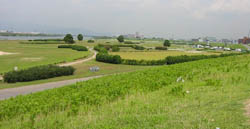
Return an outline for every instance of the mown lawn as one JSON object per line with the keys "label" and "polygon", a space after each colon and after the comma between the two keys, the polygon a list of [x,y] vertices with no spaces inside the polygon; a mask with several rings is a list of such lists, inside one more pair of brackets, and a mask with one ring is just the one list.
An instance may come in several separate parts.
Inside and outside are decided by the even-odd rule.
{"label": "mown lawn", "polygon": [[74,85],[46,91],[3,101],[0,101],[0,113],[1,117],[0,124],[0,128],[63,128],[67,129],[74,128],[91,128],[89,129],[118,128],[160,128],[177,129],[181,128],[194,129],[198,128],[203,129],[249,129],[249,118],[245,115],[244,104],[250,97],[250,80],[248,71],[250,68],[250,55],[243,55],[241,56],[234,56],[222,58],[210,59],[154,68],[125,74],[109,76],[84,82],[81,82]]}
{"label": "mown lawn", "polygon": [[68,62],[76,60],[74,59],[84,58],[90,55],[90,52],[80,52],[69,49],[59,49],[57,48],[58,44],[22,44],[18,43],[21,41],[0,41],[0,51],[12,53],[15,53],[11,55],[0,55],[0,73],[8,72],[8,71],[12,70],[16,66],[20,69],[24,69],[30,67],[39,65],[52,64],[63,62]]}

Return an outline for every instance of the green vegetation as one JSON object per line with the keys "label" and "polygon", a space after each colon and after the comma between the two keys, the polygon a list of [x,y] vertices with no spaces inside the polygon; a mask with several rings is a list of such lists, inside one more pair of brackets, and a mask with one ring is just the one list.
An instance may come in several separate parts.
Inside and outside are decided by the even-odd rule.
{"label": "green vegetation", "polygon": [[75,45],[59,45],[58,48],[71,48],[72,50],[81,51],[88,51],[88,50],[85,46]]}
{"label": "green vegetation", "polygon": [[112,46],[112,52],[116,52],[120,51],[120,48],[117,46]]}
{"label": "green vegetation", "polygon": [[[40,84],[44,83],[60,81],[74,79],[86,77],[102,75],[105,75],[119,73],[135,71],[150,68],[154,66],[139,66],[125,65],[119,64],[121,65],[105,63],[94,61],[96,60],[92,60],[81,64],[72,65],[75,69],[74,75],[70,76],[65,76],[52,78],[44,80],[40,80],[29,82],[25,82],[9,83],[5,83],[0,81],[0,89],[11,88],[24,86],[36,84]],[[96,72],[92,72],[88,69],[91,67],[94,67],[92,66],[97,66],[101,69],[100,70]],[[154,67],[156,67],[155,65]]]}
{"label": "green vegetation", "polygon": [[78,38],[79,41],[82,41],[83,39],[83,35],[82,34],[78,34],[77,38]]}
{"label": "green vegetation", "polygon": [[96,41],[92,40],[88,40],[88,43],[94,43]]}
{"label": "green vegetation", "polygon": [[124,42],[124,36],[120,35],[120,37],[119,35],[117,39],[120,43]]}
{"label": "green vegetation", "polygon": [[17,66],[19,70],[41,65],[54,64],[65,62],[69,62],[73,61],[77,59],[84,58],[90,55],[90,51],[84,51],[82,52],[76,51],[69,49],[58,49],[58,45],[54,44],[48,44],[44,45],[40,44],[19,44],[19,41],[0,41],[0,51],[11,53],[12,54],[6,55],[0,55],[0,73],[8,72],[9,71],[13,70],[14,67]]}
{"label": "green vegetation", "polygon": [[64,38],[63,40],[67,43],[74,44],[72,43],[76,43],[75,42],[72,35],[71,34],[67,34]]}
{"label": "green vegetation", "polygon": [[110,52],[111,55],[119,55],[122,56],[120,57],[124,59],[128,59],[145,60],[154,60],[163,59],[168,56],[172,56],[189,55],[211,55],[215,54],[216,55],[221,53],[208,52],[202,51],[177,51],[169,50],[167,51],[145,51],[139,52],[141,51],[137,52]]}
{"label": "green vegetation", "polygon": [[5,73],[3,79],[4,77],[4,81],[9,83],[24,82],[38,80],[46,79],[55,77],[64,76],[73,75],[73,74],[75,70],[73,67],[69,66],[65,67],[61,67],[54,65],[45,65],[43,66],[39,66],[33,67],[26,69],[18,71],[13,71]]}
{"label": "green vegetation", "polygon": [[169,40],[165,40],[163,45],[166,47],[170,47],[171,45]]}
{"label": "green vegetation", "polygon": [[233,129],[248,128],[247,119],[244,113],[243,104],[249,97],[249,78],[250,59],[249,55],[235,56],[204,60],[168,66],[164,66],[131,73],[110,76],[92,80],[61,88],[46,91],[2,101],[0,103],[1,128],[93,128],[97,129],[108,128],[196,128],[229,128]]}
{"label": "green vegetation", "polygon": [[168,50],[168,48],[166,47],[155,47],[156,50]]}
{"label": "green vegetation", "polygon": [[117,64],[121,64],[122,62],[122,60],[120,56],[118,55],[110,55],[107,53],[105,53],[101,52],[97,54],[96,57],[96,61],[104,62],[108,63]]}

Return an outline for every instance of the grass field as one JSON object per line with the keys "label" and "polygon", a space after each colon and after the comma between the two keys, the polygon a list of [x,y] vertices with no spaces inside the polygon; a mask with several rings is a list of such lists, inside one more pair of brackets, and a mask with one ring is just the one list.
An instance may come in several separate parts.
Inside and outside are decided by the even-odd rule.
{"label": "grass field", "polygon": [[[141,66],[123,65],[110,64],[94,61],[96,60],[91,60],[91,61],[80,64],[75,65],[73,66],[76,70],[73,76],[66,76],[53,78],[44,80],[41,80],[29,82],[20,82],[12,84],[8,83],[5,83],[0,81],[0,89],[11,88],[24,86],[29,85],[46,83],[51,82],[66,80],[80,78],[93,76],[102,75],[119,73],[136,71],[139,70],[141,70],[153,67],[154,66]],[[98,66],[100,69],[100,71],[96,72],[92,72],[88,69],[91,67],[93,67],[94,66]]]}
{"label": "grass field", "polygon": [[109,54],[115,55],[119,55],[124,59],[130,59],[143,60],[141,59],[146,60],[154,60],[163,59],[167,57],[167,56],[171,56],[188,55],[198,55],[205,54],[203,55],[219,54],[219,53],[208,52],[196,51],[174,51],[171,50],[167,51],[152,51],[136,52],[112,52]]}
{"label": "grass field", "polygon": [[0,55],[0,73],[6,72],[12,70],[16,66],[20,69],[22,69],[30,67],[39,65],[52,64],[62,62],[69,62],[74,60],[75,59],[83,58],[89,56],[91,52],[80,52],[69,49],[58,49],[56,44],[42,44],[44,45],[36,44],[20,44],[19,41],[0,41],[0,51],[12,53],[14,54],[9,55]]}
{"label": "grass field", "polygon": [[[229,129],[246,129],[250,127],[249,122],[249,118],[245,115],[244,104],[249,98],[250,86],[249,88],[250,81],[249,77],[250,59],[249,55],[235,56],[223,58],[210,59],[191,62],[168,66],[164,66],[131,73],[110,76],[79,83],[69,86],[33,94],[3,101],[0,101],[0,112],[2,120],[0,122],[0,128],[93,128],[97,129],[110,128],[167,128],[171,129],[188,128],[216,129],[214,128]],[[183,81],[175,81],[182,77]]]}

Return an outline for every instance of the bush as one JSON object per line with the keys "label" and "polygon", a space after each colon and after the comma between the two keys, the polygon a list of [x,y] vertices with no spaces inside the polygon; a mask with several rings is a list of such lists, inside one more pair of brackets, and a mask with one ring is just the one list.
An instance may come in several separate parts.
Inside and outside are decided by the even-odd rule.
{"label": "bush", "polygon": [[144,50],[145,48],[141,46],[136,45],[132,47],[135,49],[138,50]]}
{"label": "bush", "polygon": [[46,79],[56,77],[62,76],[73,75],[73,74],[75,70],[73,67],[69,66],[65,67],[61,67],[54,65],[47,65],[43,66],[40,66],[34,67],[24,70],[16,71],[12,71],[5,74],[4,75],[4,81],[10,83],[22,82],[26,82],[30,81]]}
{"label": "bush", "polygon": [[72,50],[83,51],[88,51],[88,50],[85,46],[73,45],[72,48]]}
{"label": "bush", "polygon": [[168,50],[168,48],[166,47],[157,47],[154,49],[159,50]]}
{"label": "bush", "polygon": [[96,41],[92,40],[88,40],[88,43],[94,43]]}
{"label": "bush", "polygon": [[96,56],[96,60],[102,62],[110,63],[115,64],[121,64],[122,62],[122,60],[120,56],[118,55],[116,55],[112,56],[114,55],[110,55],[107,53],[98,53]]}
{"label": "bush", "polygon": [[124,44],[140,44],[140,43],[129,41],[125,41]]}
{"label": "bush", "polygon": [[81,51],[88,51],[88,50],[85,46],[73,45],[59,45],[58,48],[71,48],[72,50]]}
{"label": "bush", "polygon": [[120,48],[116,46],[112,46],[112,52],[119,52],[120,50]]}
{"label": "bush", "polygon": [[59,45],[58,48],[72,48],[73,45]]}

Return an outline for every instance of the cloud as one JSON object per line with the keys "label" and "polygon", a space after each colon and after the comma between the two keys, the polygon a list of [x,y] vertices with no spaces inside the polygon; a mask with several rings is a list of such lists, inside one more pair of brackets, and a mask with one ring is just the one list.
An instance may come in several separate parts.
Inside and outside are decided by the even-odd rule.
{"label": "cloud", "polygon": [[250,1],[248,0],[213,0],[209,1],[203,0],[204,1],[198,0],[174,0],[172,6],[178,8],[182,8],[184,9],[190,14],[194,17],[199,19],[206,18],[210,15],[227,13],[232,14],[249,14],[250,12]]}

